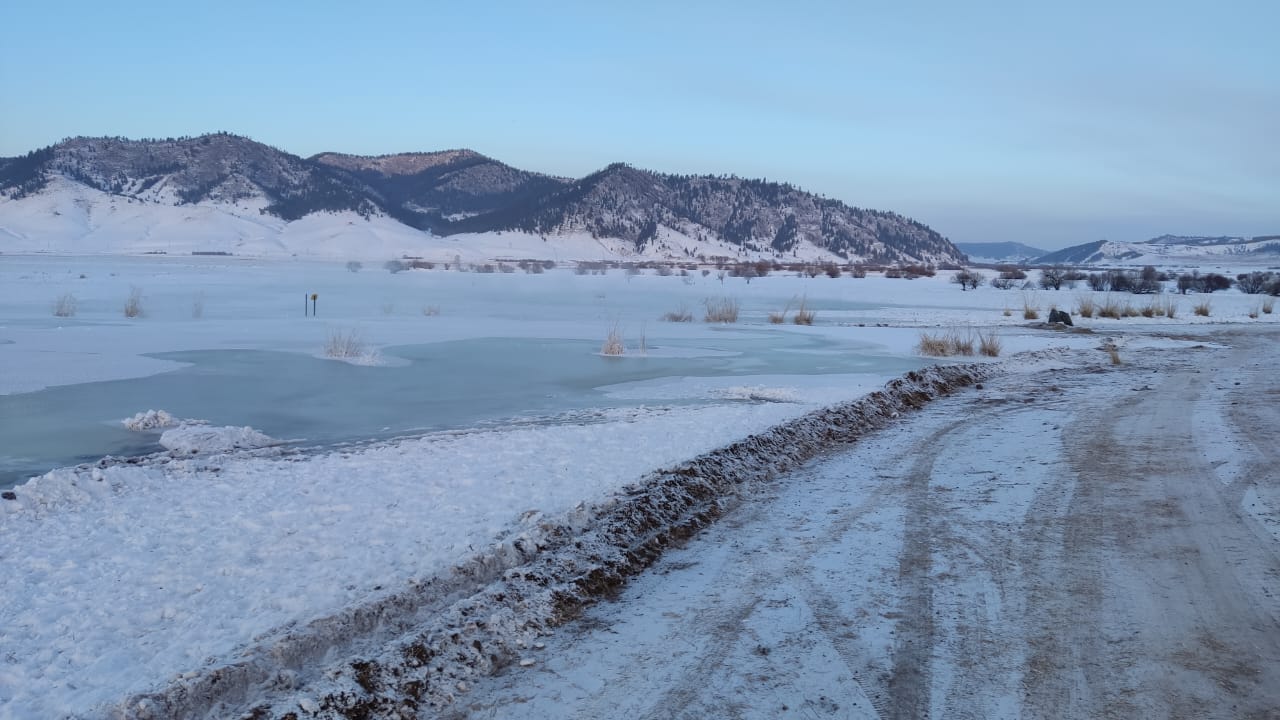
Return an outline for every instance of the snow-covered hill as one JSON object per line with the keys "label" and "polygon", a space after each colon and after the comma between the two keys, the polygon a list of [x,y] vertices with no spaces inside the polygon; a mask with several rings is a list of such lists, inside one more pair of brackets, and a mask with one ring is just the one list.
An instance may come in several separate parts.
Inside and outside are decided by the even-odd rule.
{"label": "snow-covered hill", "polygon": [[[696,238],[665,228],[642,250],[626,239],[593,236],[583,229],[546,235],[520,231],[464,233],[443,237],[412,228],[380,212],[366,217],[351,211],[313,213],[291,222],[262,212],[262,198],[231,202],[207,201],[194,204],[173,204],[109,194],[62,177],[54,177],[42,192],[17,199],[0,199],[0,253],[48,253],[74,255],[203,254],[214,253],[253,257],[286,257],[374,261],[411,257],[437,262],[483,263],[496,260],[545,259],[552,261],[682,259],[697,256],[754,259],[768,254],[748,251],[715,238]],[[806,243],[797,254],[806,258],[839,259]]]}
{"label": "snow-covered hill", "polygon": [[420,253],[430,237],[379,213],[366,217],[350,210],[310,214],[291,222],[262,211],[267,202],[261,197],[182,204],[111,194],[57,175],[39,192],[19,198],[0,199],[0,251],[7,253],[108,254],[171,254],[216,253],[260,257],[311,257],[341,259],[387,259]]}
{"label": "snow-covered hill", "polygon": [[435,261],[515,259],[587,260],[716,258],[889,263],[959,263],[964,257],[946,238],[923,224],[892,212],[856,208],[781,184],[729,177],[663,175],[618,163],[577,181],[519,170],[469,150],[367,157],[328,152],[305,159],[242,137],[223,133],[192,138],[135,141],[121,138],[76,138],[15,158],[0,158],[0,252],[104,253],[215,252],[239,255],[362,258],[420,257]]}
{"label": "snow-covered hill", "polygon": [[1034,264],[1097,265],[1161,265],[1228,260],[1236,264],[1273,264],[1280,261],[1280,236],[1274,235],[1249,238],[1237,237],[1189,237],[1165,235],[1145,242],[1129,243],[1102,240],[1066,248],[1037,258]]}
{"label": "snow-covered hill", "polygon": [[1044,255],[1049,251],[1015,242],[1002,242],[998,243],[956,243],[956,247],[966,254],[972,262],[979,262],[1000,263],[1005,262],[1024,263]]}

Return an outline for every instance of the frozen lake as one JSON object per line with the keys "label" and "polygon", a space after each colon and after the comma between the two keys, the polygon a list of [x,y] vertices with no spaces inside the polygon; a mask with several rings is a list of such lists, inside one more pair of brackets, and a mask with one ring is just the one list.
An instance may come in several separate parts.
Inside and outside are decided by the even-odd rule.
{"label": "frozen lake", "polygon": [[607,391],[611,385],[668,378],[875,373],[896,374],[923,365],[916,359],[852,352],[820,337],[797,337],[784,348],[771,337],[753,337],[749,331],[723,331],[713,347],[652,346],[644,356],[602,357],[597,344],[585,341],[490,338],[384,348],[385,366],[365,366],[285,352],[252,350],[212,350],[160,353],[157,358],[185,363],[187,367],[147,377],[55,387],[34,392],[0,396],[0,418],[6,418],[0,433],[0,485],[7,486],[55,467],[95,460],[105,455],[135,455],[159,451],[158,434],[126,431],[119,420],[144,409],[163,409],[178,417],[204,419],[215,425],[251,426],[277,438],[309,446],[467,427],[490,423],[583,422],[578,410],[660,402],[664,404],[703,404],[725,400],[707,394],[682,398],[631,390],[623,398]]}
{"label": "frozen lake", "polygon": [[[697,274],[685,277],[577,275],[566,269],[536,275],[445,271],[388,272],[375,268],[352,273],[340,263],[260,262],[221,258],[0,258],[0,356],[5,368],[0,406],[0,486],[10,486],[55,467],[159,451],[158,434],[127,431],[120,420],[151,408],[220,425],[249,426],[293,444],[309,446],[502,424],[585,422],[583,410],[647,405],[686,406],[746,401],[715,392],[727,377],[749,384],[819,376],[888,376],[921,366],[924,361],[850,334],[851,327],[806,328],[768,324],[766,316],[803,295],[821,322],[875,312],[878,305],[842,296],[856,283],[779,277],[747,282]],[[324,341],[333,332],[356,332],[380,355],[376,365],[353,364],[322,357]],[[741,322],[726,326],[701,322],[704,301],[729,296],[743,304]],[[613,326],[623,332],[628,349],[622,358],[600,356],[601,340]],[[124,318],[122,302],[135,287],[143,294],[144,317]],[[55,317],[53,300],[70,294],[77,300],[73,317]],[[317,291],[320,318],[303,317],[302,296]],[[659,322],[662,313],[687,308],[697,323]]]}

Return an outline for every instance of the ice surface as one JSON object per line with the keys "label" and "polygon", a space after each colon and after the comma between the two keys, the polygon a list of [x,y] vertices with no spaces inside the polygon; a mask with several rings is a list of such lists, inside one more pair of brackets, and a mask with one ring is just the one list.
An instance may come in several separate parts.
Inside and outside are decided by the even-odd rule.
{"label": "ice surface", "polygon": [[[63,465],[161,450],[154,437],[127,432],[116,421],[152,407],[222,425],[249,426],[277,438],[312,445],[468,427],[477,423],[550,421],[574,410],[650,403],[704,403],[724,400],[702,391],[645,394],[636,383],[664,379],[697,385],[701,378],[771,376],[803,382],[806,376],[823,375],[836,387],[917,367],[922,361],[893,352],[877,336],[768,327],[762,309],[735,327],[658,322],[661,313],[680,304],[695,308],[704,298],[764,285],[724,289],[713,276],[691,285],[676,277],[578,276],[564,269],[539,275],[491,275],[442,271],[389,273],[370,268],[354,274],[339,264],[211,258],[0,258],[0,337],[14,340],[0,351],[7,372],[0,375],[0,417],[23,418],[0,426],[0,487]],[[335,332],[356,332],[382,362],[371,367],[335,362],[321,355],[328,338]],[[601,339],[616,321],[623,332],[628,354],[616,362],[597,356]],[[78,296],[76,317],[53,318],[49,299],[66,293]],[[142,288],[144,318],[124,319],[122,305],[131,288]],[[303,316],[301,302],[307,288],[317,289],[319,318]],[[786,303],[771,290],[756,301],[763,307]],[[832,297],[832,308],[871,307],[863,303]],[[610,389],[631,383],[634,391],[623,397]],[[423,315],[423,306],[439,307],[438,316]]]}

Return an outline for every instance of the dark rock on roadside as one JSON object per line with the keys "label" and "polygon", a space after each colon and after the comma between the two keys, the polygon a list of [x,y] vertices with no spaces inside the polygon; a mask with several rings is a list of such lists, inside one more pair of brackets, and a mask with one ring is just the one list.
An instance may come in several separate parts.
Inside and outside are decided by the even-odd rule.
{"label": "dark rock on roadside", "polygon": [[1053,309],[1049,312],[1048,323],[1060,323],[1069,326],[1073,326],[1073,323],[1070,314],[1064,311]]}
{"label": "dark rock on roadside", "polygon": [[1092,334],[1095,332],[1091,328],[1073,326],[1069,327],[1061,323],[1039,322],[1026,324],[1025,327],[1030,329],[1047,330],[1077,334]]}

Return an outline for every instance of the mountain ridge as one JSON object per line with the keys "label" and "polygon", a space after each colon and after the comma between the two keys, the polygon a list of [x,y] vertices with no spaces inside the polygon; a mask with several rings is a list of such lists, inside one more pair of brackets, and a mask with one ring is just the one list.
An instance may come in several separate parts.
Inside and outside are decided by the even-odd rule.
{"label": "mountain ridge", "polygon": [[253,212],[289,223],[323,213],[386,218],[437,237],[518,232],[554,239],[585,233],[619,252],[678,258],[705,254],[828,260],[946,264],[963,262],[963,254],[947,239],[923,223],[892,212],[858,208],[783,184],[728,176],[664,174],[617,162],[577,180],[518,169],[470,149],[363,156],[328,151],[306,158],[227,132],[192,137],[137,140],[115,137],[77,137],[15,158],[0,158],[0,224],[10,236],[26,236],[17,222],[5,224],[6,215],[27,218],[33,214],[16,206],[49,191],[56,176],[134,205],[135,222],[146,225],[146,209],[161,206],[218,208],[239,217]]}
{"label": "mountain ridge", "polygon": [[1100,240],[1069,247],[1036,258],[1031,264],[1046,265],[1158,264],[1176,261],[1191,261],[1207,259],[1257,260],[1270,263],[1280,257],[1280,235],[1266,235],[1249,238],[1237,236],[1180,236],[1167,234],[1141,242],[1121,242]]}
{"label": "mountain ridge", "polygon": [[958,242],[954,244],[973,261],[980,259],[996,262],[1023,262],[1049,254],[1049,251],[1016,242],[974,242],[968,243]]}
{"label": "mountain ridge", "polygon": [[350,171],[367,170],[374,170],[386,175],[414,174],[428,168],[467,159],[491,159],[471,149],[460,148],[448,150],[396,153],[376,155],[359,155],[330,151],[320,153],[310,156],[307,160],[338,166]]}
{"label": "mountain ridge", "polygon": [[[255,141],[226,133],[216,133],[192,138],[133,140],[115,137],[76,137],[18,158],[0,158],[0,192],[17,189],[9,194],[10,199],[41,191],[52,172],[103,192],[155,201],[195,204],[203,200],[229,202],[259,196],[271,200],[262,211],[289,220],[299,219],[316,206],[330,211],[351,210],[365,216],[376,211],[382,201],[378,194],[346,174],[312,164],[299,157]],[[27,178],[11,178],[11,169],[21,165],[26,161]],[[43,159],[43,168],[30,162],[32,158]]]}

